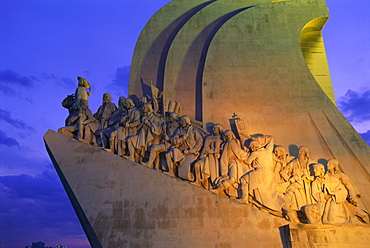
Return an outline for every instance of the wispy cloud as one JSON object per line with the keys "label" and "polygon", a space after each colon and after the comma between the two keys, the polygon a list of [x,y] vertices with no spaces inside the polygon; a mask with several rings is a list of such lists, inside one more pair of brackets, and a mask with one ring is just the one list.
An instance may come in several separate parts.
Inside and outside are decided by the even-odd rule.
{"label": "wispy cloud", "polygon": [[124,67],[119,67],[117,68],[113,79],[111,83],[107,86],[109,90],[112,90],[117,97],[122,96],[127,96],[128,92],[128,88],[130,75],[130,66],[122,66]]}
{"label": "wispy cloud", "polygon": [[11,116],[11,115],[10,111],[2,109],[0,109],[0,121],[3,121],[18,129],[32,131],[30,132],[35,132],[35,129],[32,127],[26,125],[22,120],[14,119]]}
{"label": "wispy cloud", "polygon": [[1,85],[7,84],[5,85],[11,85],[18,86],[26,88],[32,88],[34,85],[34,81],[38,79],[37,78],[32,76],[30,77],[23,76],[12,70],[8,69],[0,71],[0,81]]}
{"label": "wispy cloud", "polygon": [[359,123],[365,122],[370,120],[370,90],[365,91],[364,93],[360,93],[350,90],[348,90],[344,97],[341,97],[338,102],[338,107],[341,111],[347,118],[350,122]]}
{"label": "wispy cloud", "polygon": [[29,99],[22,97],[21,93],[23,89],[29,90],[35,87],[35,83],[38,79],[36,77],[32,76],[29,77],[23,76],[16,72],[12,70],[8,69],[5,70],[1,70],[0,73],[0,92],[7,96],[16,96],[24,99],[25,100],[29,101]]}
{"label": "wispy cloud", "polygon": [[8,147],[12,147],[14,146],[20,148],[20,146],[19,142],[15,139],[7,136],[7,135],[4,131],[0,130],[0,145],[4,145]]}
{"label": "wispy cloud", "polygon": [[77,79],[73,80],[71,78],[67,77],[60,77],[53,74],[48,74],[44,73],[42,76],[42,79],[49,81],[54,81],[54,82],[56,85],[69,90],[77,87]]}

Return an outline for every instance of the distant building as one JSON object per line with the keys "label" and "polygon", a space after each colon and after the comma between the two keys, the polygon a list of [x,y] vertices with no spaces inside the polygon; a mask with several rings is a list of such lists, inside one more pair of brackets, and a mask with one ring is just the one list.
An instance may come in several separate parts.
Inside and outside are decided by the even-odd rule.
{"label": "distant building", "polygon": [[[44,242],[38,241],[40,242],[33,242],[31,246],[28,245],[24,247],[26,248],[54,248],[50,246],[46,247]],[[64,248],[63,246],[62,248]]]}

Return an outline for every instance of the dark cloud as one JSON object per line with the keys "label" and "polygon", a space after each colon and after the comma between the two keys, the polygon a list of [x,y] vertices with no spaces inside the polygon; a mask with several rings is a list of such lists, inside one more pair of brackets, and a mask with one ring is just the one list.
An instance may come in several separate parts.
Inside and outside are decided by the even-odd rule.
{"label": "dark cloud", "polygon": [[9,69],[5,70],[0,71],[0,82],[3,86],[4,84],[11,85],[15,85],[27,88],[32,88],[34,85],[34,81],[37,79],[34,77],[27,77],[19,75],[18,73]]}
{"label": "dark cloud", "polygon": [[369,146],[370,146],[370,130],[369,130],[365,133],[360,133],[360,134],[365,141],[366,141]]}
{"label": "dark cloud", "polygon": [[124,66],[122,67],[118,67],[116,70],[114,78],[112,81],[112,83],[108,84],[108,88],[112,95],[113,94],[117,96],[117,97],[122,96],[127,96],[128,90],[129,81],[130,75],[130,66]]}
{"label": "dark cloud", "polygon": [[69,90],[73,89],[77,87],[77,78],[75,79],[74,80],[68,77],[60,77],[56,76],[53,74],[48,74],[44,73],[43,75],[42,73],[42,79],[47,80],[55,81],[54,82],[55,84],[68,90]]}
{"label": "dark cloud", "polygon": [[15,139],[7,136],[7,135],[4,131],[0,130],[0,145],[4,145],[9,147],[13,147],[14,146],[20,148],[20,146],[19,142]]}
{"label": "dark cloud", "polygon": [[35,129],[32,127],[26,125],[22,120],[14,119],[11,116],[11,115],[10,111],[6,110],[0,109],[0,121],[3,121],[7,123],[16,128],[23,130],[27,130],[33,132],[35,132]]}
{"label": "dark cloud", "polygon": [[6,95],[11,96],[15,96],[17,94],[15,90],[4,84],[0,82],[0,92],[2,92]]}
{"label": "dark cloud", "polygon": [[338,102],[338,107],[350,122],[359,123],[365,122],[370,120],[370,90],[363,92],[365,93],[360,93],[350,90],[348,90],[344,97],[341,97]]}
{"label": "dark cloud", "polygon": [[6,176],[0,177],[0,193],[1,197],[0,206],[0,223],[8,223],[5,225],[0,225],[0,233],[4,234],[2,242],[6,241],[9,244],[23,242],[23,247],[29,243],[41,240],[48,244],[53,245],[49,242],[58,242],[57,238],[64,237],[68,237],[72,240],[87,240],[84,236],[80,225],[63,188],[56,174],[49,172],[45,172],[37,177],[28,176],[30,175]]}

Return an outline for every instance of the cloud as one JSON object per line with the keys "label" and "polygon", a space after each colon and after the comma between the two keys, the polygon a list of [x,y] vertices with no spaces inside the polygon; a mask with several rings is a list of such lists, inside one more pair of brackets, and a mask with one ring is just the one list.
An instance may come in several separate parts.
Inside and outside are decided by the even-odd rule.
{"label": "cloud", "polygon": [[41,240],[51,245],[52,243],[61,242],[60,237],[69,237],[69,239],[63,240],[65,246],[70,246],[65,242],[81,242],[87,244],[87,242],[80,225],[69,201],[56,174],[48,172],[45,172],[35,177],[23,174],[16,176],[4,176],[0,177],[0,194],[3,198],[0,202],[0,223],[8,223],[5,225],[0,225],[0,231],[3,235],[1,242],[6,242],[11,248],[11,244],[18,243],[23,243],[23,247],[33,242]]}
{"label": "cloud", "polygon": [[359,123],[365,122],[370,120],[370,90],[365,91],[364,93],[360,93],[350,90],[348,90],[344,97],[341,97],[338,101],[338,107],[350,122]]}
{"label": "cloud", "polygon": [[32,131],[30,132],[35,132],[35,129],[32,127],[28,126],[22,121],[17,119],[13,119],[11,116],[11,115],[10,111],[6,110],[0,109],[0,121],[3,121],[18,129]]}
{"label": "cloud", "polygon": [[368,131],[364,133],[360,133],[360,134],[362,137],[368,144],[370,147],[370,130],[368,130]]}
{"label": "cloud", "polygon": [[55,84],[62,87],[63,88],[69,90],[73,89],[77,87],[77,79],[73,80],[71,78],[67,77],[60,77],[56,76],[53,74],[48,74],[44,73],[43,75],[42,73],[42,79],[49,81],[50,80],[54,81]]}
{"label": "cloud", "polygon": [[0,81],[1,85],[5,85],[3,84],[9,85],[13,85],[20,86],[26,88],[33,88],[34,84],[34,81],[37,80],[35,77],[31,76],[32,77],[27,77],[19,75],[18,73],[9,69],[4,70],[0,71]]}
{"label": "cloud", "polygon": [[9,147],[13,147],[14,146],[20,148],[20,146],[19,142],[15,139],[7,136],[7,135],[4,131],[0,130],[0,145],[4,145]]}
{"label": "cloud", "polygon": [[107,85],[108,89],[113,91],[113,93],[111,93],[117,96],[117,97],[122,96],[127,96],[128,92],[128,88],[130,75],[130,66],[124,66],[122,67],[118,67],[116,70],[114,78],[112,81],[113,82]]}

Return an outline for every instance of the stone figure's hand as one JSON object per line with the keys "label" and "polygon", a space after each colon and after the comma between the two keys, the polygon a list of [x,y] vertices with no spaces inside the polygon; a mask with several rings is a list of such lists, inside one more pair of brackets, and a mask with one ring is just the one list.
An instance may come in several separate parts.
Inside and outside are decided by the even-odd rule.
{"label": "stone figure's hand", "polygon": [[349,199],[350,203],[355,206],[359,205],[358,204],[358,203],[355,197],[350,196]]}
{"label": "stone figure's hand", "polygon": [[326,195],[325,193],[324,198],[326,201],[331,198],[331,195],[327,194]]}

